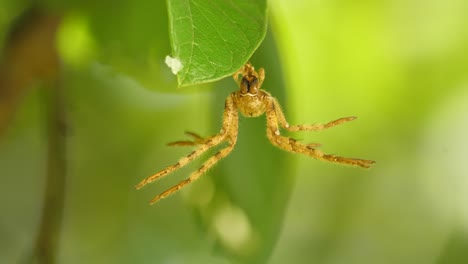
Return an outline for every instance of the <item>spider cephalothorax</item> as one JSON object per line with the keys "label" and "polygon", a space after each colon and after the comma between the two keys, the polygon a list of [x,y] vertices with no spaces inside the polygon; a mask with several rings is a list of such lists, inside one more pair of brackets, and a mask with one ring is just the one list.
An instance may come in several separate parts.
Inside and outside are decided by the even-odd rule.
{"label": "spider cephalothorax", "polygon": [[[235,105],[242,114],[249,117],[255,117],[263,114],[266,110],[266,106],[264,102],[265,97],[270,96],[267,92],[259,89],[263,83],[264,77],[264,71],[262,67],[259,71],[259,73],[255,72],[254,67],[247,63],[240,71],[236,73],[233,77],[240,89],[237,91],[231,94]],[[239,74],[242,74],[242,78],[239,82]]]}
{"label": "spider cephalothorax", "polygon": [[[267,129],[266,133],[268,138],[272,144],[284,150],[291,152],[304,154],[320,160],[361,167],[369,168],[375,161],[353,158],[347,158],[326,154],[316,148],[321,144],[308,144],[302,143],[292,138],[280,135],[280,127],[289,131],[320,131],[356,119],[356,117],[348,117],[335,120],[325,124],[310,124],[290,126],[287,122],[279,104],[277,100],[265,91],[260,89],[263,83],[265,76],[264,69],[261,67],[257,73],[251,64],[247,63],[238,71],[233,76],[240,89],[230,94],[225,101],[225,107],[222,127],[219,133],[209,137],[204,138],[193,132],[187,132],[188,135],[193,137],[195,141],[179,141],[168,144],[172,146],[193,146],[198,145],[199,147],[188,155],[182,158],[176,163],[141,181],[136,187],[138,189],[184,166],[196,158],[209,149],[225,141],[229,144],[219,151],[202,164],[200,168],[192,173],[188,179],[182,181],[153,198],[150,202],[151,204],[177,191],[186,185],[197,179],[220,160],[228,155],[234,147],[237,139],[238,129],[238,111],[248,117],[256,117],[265,113],[267,121]],[[238,76],[242,76],[240,80]]]}

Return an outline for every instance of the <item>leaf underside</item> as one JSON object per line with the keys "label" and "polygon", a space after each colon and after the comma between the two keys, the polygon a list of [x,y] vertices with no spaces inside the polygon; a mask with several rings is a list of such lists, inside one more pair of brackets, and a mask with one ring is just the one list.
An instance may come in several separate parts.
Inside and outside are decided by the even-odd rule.
{"label": "leaf underside", "polygon": [[246,62],[260,44],[266,34],[266,0],[221,0],[217,1],[205,0],[167,0],[172,50],[172,56],[181,61],[183,68],[177,73],[179,86],[185,86],[218,80],[232,74]]}

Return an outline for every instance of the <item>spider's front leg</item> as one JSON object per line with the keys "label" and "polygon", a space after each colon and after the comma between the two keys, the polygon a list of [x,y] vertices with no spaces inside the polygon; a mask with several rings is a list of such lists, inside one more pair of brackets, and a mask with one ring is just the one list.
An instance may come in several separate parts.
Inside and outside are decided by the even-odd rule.
{"label": "spider's front leg", "polygon": [[249,62],[244,65],[237,71],[233,74],[233,78],[237,85],[240,86],[240,82],[239,75],[243,76],[242,77],[246,75],[253,75],[257,77],[259,82],[258,83],[258,87],[259,89],[262,85],[265,77],[265,72],[263,68],[260,68],[256,73],[254,68]]}
{"label": "spider's front leg", "polygon": [[188,133],[196,138],[195,139],[201,140],[199,148],[188,155],[182,158],[176,163],[145,179],[135,186],[139,189],[146,185],[184,166],[202,154],[209,149],[217,145],[226,140],[227,140],[229,144],[226,148],[222,149],[209,159],[196,171],[191,174],[188,179],[182,181],[153,198],[150,202],[150,205],[168,196],[184,187],[186,185],[197,179],[221,159],[229,154],[233,148],[237,140],[238,122],[238,113],[233,101],[232,96],[230,96],[226,99],[223,120],[223,124],[220,133],[204,139],[194,133]]}
{"label": "spider's front leg", "polygon": [[304,154],[320,160],[361,167],[368,168],[375,163],[374,161],[354,158],[346,158],[323,153],[323,152],[314,148],[320,144],[303,144],[292,138],[281,136],[279,129],[279,124],[288,130],[295,131],[303,130],[316,131],[325,129],[356,119],[353,117],[343,118],[324,124],[305,125],[295,126],[289,126],[279,105],[275,98],[271,97],[265,98],[265,103],[267,106],[266,117],[267,115],[267,138],[276,146],[287,151]]}

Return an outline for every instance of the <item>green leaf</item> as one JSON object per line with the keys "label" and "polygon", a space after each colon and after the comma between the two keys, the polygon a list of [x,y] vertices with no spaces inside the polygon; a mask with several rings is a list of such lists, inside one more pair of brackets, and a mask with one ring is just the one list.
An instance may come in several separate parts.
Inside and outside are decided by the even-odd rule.
{"label": "green leaf", "polygon": [[179,86],[184,86],[218,80],[233,73],[241,67],[250,57],[260,44],[265,35],[267,22],[266,15],[266,0],[240,0],[232,1],[222,0],[218,1],[204,0],[168,0],[168,6],[171,40],[173,57],[181,62],[182,66],[181,70],[177,73]]}

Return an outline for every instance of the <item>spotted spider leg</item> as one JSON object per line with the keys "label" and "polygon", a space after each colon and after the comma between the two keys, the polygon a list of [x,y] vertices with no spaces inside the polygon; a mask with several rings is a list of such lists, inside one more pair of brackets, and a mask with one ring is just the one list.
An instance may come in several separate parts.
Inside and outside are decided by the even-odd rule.
{"label": "spotted spider leg", "polygon": [[325,124],[317,124],[305,125],[289,126],[279,104],[275,98],[269,96],[264,99],[267,106],[266,114],[267,118],[267,137],[272,143],[274,145],[289,152],[300,153],[310,156],[316,159],[326,161],[366,168],[369,168],[375,161],[353,158],[346,158],[323,153],[322,151],[315,149],[319,144],[311,143],[313,144],[304,144],[292,138],[281,136],[280,133],[278,124],[290,131],[319,131],[357,119],[354,117],[341,118]]}
{"label": "spotted spider leg", "polygon": [[184,187],[186,185],[196,180],[220,160],[228,155],[232,150],[237,140],[238,122],[238,113],[236,108],[232,99],[232,94],[226,99],[223,117],[223,124],[220,133],[204,139],[194,133],[189,132],[188,134],[193,136],[196,140],[192,143],[186,143],[189,141],[181,141],[184,143],[175,142],[171,145],[192,145],[201,144],[200,147],[188,155],[182,158],[176,163],[145,179],[135,186],[138,189],[184,166],[202,154],[209,149],[218,145],[224,141],[228,141],[228,146],[220,150],[201,165],[199,169],[190,174],[189,178],[181,181],[177,184],[151,199],[149,203],[152,204],[170,195]]}

